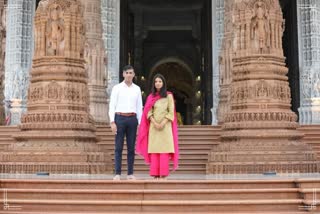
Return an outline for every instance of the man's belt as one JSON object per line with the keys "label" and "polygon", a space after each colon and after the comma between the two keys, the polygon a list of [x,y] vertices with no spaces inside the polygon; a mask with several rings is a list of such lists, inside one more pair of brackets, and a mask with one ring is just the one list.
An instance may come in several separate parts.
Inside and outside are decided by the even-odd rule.
{"label": "man's belt", "polygon": [[128,117],[136,116],[136,113],[131,112],[133,113],[128,113],[116,112],[117,115]]}

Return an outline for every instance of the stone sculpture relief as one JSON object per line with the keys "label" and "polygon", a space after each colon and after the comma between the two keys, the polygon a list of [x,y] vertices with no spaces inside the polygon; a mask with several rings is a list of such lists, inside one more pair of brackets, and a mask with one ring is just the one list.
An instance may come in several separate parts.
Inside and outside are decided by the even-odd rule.
{"label": "stone sculpture relief", "polygon": [[48,55],[59,55],[61,54],[63,50],[64,30],[64,23],[62,18],[62,11],[61,7],[57,4],[53,4],[49,9],[49,19],[47,23],[47,47]]}
{"label": "stone sculpture relief", "polygon": [[261,53],[270,47],[270,24],[268,14],[266,10],[266,5],[262,2],[260,1],[255,4],[254,9],[254,14],[251,20],[251,38],[253,41],[253,47],[258,48],[259,48],[260,53]]}
{"label": "stone sculpture relief", "polygon": [[105,46],[103,42],[101,15],[101,0],[81,0],[81,2],[84,7],[85,21],[86,31],[85,36],[84,57],[86,62],[85,66],[86,72],[88,76],[88,82],[90,105],[90,112],[95,120],[96,124],[107,124],[109,120],[107,115],[108,109],[108,99],[106,91],[107,85],[107,68],[106,59]]}

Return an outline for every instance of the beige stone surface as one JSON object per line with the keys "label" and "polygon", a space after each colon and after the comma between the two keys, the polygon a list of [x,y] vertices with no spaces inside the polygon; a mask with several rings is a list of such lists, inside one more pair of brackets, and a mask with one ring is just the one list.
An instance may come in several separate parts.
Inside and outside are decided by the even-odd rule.
{"label": "beige stone surface", "polygon": [[105,52],[105,49],[102,37],[102,31],[103,33],[101,18],[101,0],[80,0],[84,8],[85,33],[85,37],[84,58],[86,62],[85,67],[88,77],[89,101],[89,105],[90,113],[93,117],[96,124],[109,124],[108,111],[108,101],[106,89],[107,85],[107,75],[106,68],[107,60]]}
{"label": "beige stone surface", "polygon": [[[5,2],[4,0],[0,0],[0,102],[2,103],[4,100],[4,84],[5,64],[5,52],[6,44],[5,46],[6,40],[6,7]],[[4,125],[5,123],[5,112],[4,105],[0,105],[0,125]]]}

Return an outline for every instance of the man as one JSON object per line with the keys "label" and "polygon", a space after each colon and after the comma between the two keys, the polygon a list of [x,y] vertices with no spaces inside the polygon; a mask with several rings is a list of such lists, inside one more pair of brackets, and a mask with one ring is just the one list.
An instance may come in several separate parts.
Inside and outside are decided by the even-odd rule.
{"label": "man", "polygon": [[121,171],[122,155],[124,139],[126,135],[127,149],[127,167],[128,165],[127,178],[129,180],[135,180],[135,176],[133,174],[133,167],[135,155],[135,146],[137,127],[140,122],[142,113],[142,100],[140,87],[133,83],[133,79],[135,75],[133,67],[128,65],[123,68],[123,73],[124,81],[114,86],[112,90],[110,100],[109,113],[110,123],[112,131],[115,135],[115,175],[113,180],[121,180]]}

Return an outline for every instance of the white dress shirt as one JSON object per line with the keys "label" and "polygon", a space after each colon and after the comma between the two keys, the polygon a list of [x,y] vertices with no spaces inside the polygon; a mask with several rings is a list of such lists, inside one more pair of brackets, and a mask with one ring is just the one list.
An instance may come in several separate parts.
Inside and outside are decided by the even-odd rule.
{"label": "white dress shirt", "polygon": [[140,87],[133,83],[129,86],[123,81],[113,87],[110,98],[109,111],[109,113],[110,123],[115,121],[115,114],[116,112],[127,113],[136,113],[136,116],[138,120],[139,125],[140,124],[142,113],[142,99]]}

